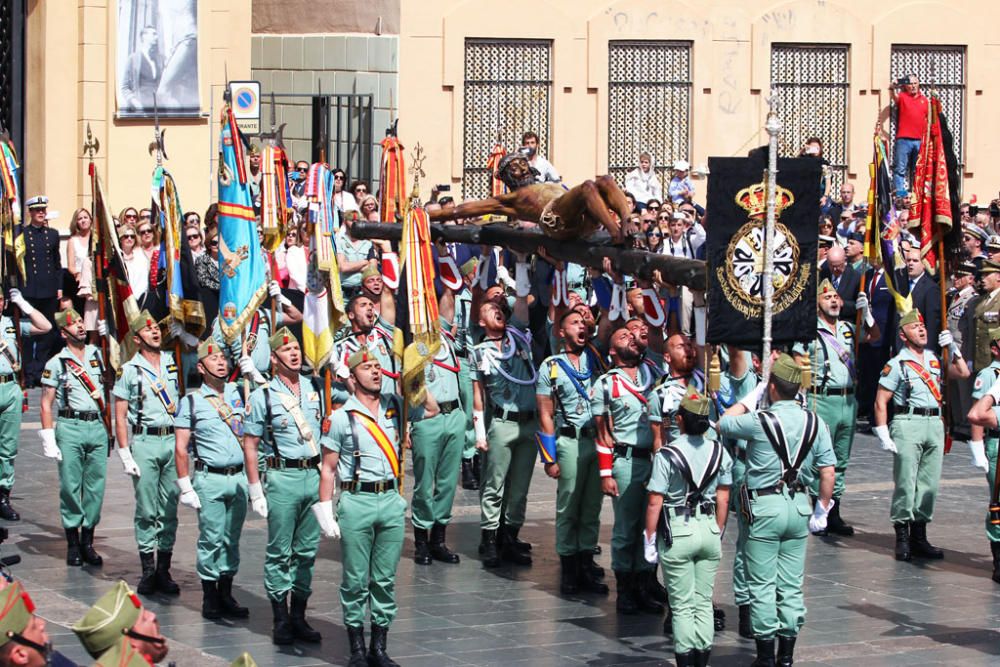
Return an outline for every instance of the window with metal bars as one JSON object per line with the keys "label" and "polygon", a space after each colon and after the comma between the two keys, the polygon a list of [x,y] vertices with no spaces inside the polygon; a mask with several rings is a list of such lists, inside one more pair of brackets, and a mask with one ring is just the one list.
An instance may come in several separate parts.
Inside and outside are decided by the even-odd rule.
{"label": "window with metal bars", "polygon": [[520,147],[522,133],[533,131],[539,136],[538,154],[548,157],[550,137],[551,59],[552,42],[547,40],[469,39],[465,43],[463,171],[463,198],[469,200],[490,197],[492,174],[486,165],[493,147],[498,141],[508,153]]}

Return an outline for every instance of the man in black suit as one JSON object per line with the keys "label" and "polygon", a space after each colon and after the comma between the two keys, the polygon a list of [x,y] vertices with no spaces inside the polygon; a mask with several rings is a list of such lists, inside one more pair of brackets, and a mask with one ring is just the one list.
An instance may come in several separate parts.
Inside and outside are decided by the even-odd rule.
{"label": "man in black suit", "polygon": [[[865,273],[864,288],[872,315],[879,329],[880,337],[860,343],[857,357],[858,378],[857,397],[859,418],[871,418],[880,372],[893,354],[893,341],[898,338],[895,327],[896,319],[896,311],[894,299],[889,291],[885,273],[881,267],[871,268]],[[870,425],[861,430],[868,433],[871,429]]]}
{"label": "man in black suit", "polygon": [[27,344],[24,353],[25,384],[29,387],[39,387],[43,366],[61,347],[59,328],[55,326],[54,315],[59,308],[59,302],[62,297],[63,269],[61,262],[59,232],[47,226],[47,213],[48,199],[44,196],[36,196],[25,202],[30,216],[30,224],[21,227],[25,245],[24,263],[27,278],[20,292],[33,307],[42,313],[53,325],[50,331],[34,338],[33,345]]}
{"label": "man in black suit", "polygon": [[838,245],[833,245],[827,252],[826,261],[820,270],[819,281],[829,279],[842,300],[843,304],[839,319],[851,322],[855,321],[856,309],[856,300],[860,287],[860,274],[848,264],[844,248]]}
{"label": "man in black suit", "polygon": [[[939,285],[932,276],[926,273],[919,248],[915,247],[905,251],[906,272],[898,272],[896,285],[902,295],[910,295],[913,307],[919,310],[924,319],[927,332],[927,342],[925,348],[940,356],[940,350],[937,342],[941,327],[941,300]],[[895,344],[898,352],[901,345],[901,339],[897,337]],[[897,314],[894,329],[898,331],[898,312]]]}

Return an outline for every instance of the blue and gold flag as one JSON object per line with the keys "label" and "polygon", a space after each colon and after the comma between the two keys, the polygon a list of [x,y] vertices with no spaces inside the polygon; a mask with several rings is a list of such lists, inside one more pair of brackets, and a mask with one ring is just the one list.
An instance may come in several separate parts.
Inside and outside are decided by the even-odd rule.
{"label": "blue and gold flag", "polygon": [[160,165],[154,169],[152,189],[154,216],[159,219],[161,235],[160,264],[159,270],[165,270],[166,280],[167,309],[170,318],[177,321],[193,334],[199,335],[205,330],[206,320],[203,306],[199,299],[193,259],[188,245],[182,235],[183,212],[175,182],[171,174]]}

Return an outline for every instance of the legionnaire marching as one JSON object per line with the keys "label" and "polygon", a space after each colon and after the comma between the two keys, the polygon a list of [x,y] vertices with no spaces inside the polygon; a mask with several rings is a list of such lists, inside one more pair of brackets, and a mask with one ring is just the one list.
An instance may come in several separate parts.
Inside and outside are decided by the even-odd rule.
{"label": "legionnaire marching", "polygon": [[973,313],[973,336],[974,346],[973,367],[977,372],[992,363],[989,348],[989,330],[1000,325],[1000,264],[990,260],[984,260],[979,270],[979,278],[982,284],[981,296],[976,303]]}
{"label": "legionnaire marching", "polygon": [[346,310],[351,329],[347,336],[334,344],[330,364],[336,380],[333,387],[332,402],[335,408],[346,401],[348,394],[346,383],[349,373],[346,362],[351,353],[363,347],[367,347],[371,353],[378,358],[383,369],[382,373],[383,391],[399,394],[399,363],[393,353],[393,329],[391,323],[382,318],[381,314],[376,311],[375,304],[371,297],[363,294],[356,294],[347,303]]}
{"label": "legionnaire marching", "polygon": [[1000,446],[1000,421],[998,421],[996,405],[1000,405],[1000,382],[997,381],[1000,376],[1000,326],[990,330],[990,351],[993,358],[992,363],[977,374],[973,392],[974,404],[968,415],[971,424],[972,436],[970,443],[974,465],[985,470],[990,494],[989,508],[985,520],[986,533],[991,549],[993,571],[992,580],[1000,584],[1000,489],[997,485],[998,444]]}

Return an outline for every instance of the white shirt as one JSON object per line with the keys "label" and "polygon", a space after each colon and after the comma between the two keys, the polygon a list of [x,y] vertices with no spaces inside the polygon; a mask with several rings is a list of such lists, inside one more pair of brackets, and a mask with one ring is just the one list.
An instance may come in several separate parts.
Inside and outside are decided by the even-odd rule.
{"label": "white shirt", "polygon": [[139,299],[147,290],[149,279],[149,270],[150,264],[145,252],[137,248],[132,254],[132,258],[128,258],[122,255],[125,266],[128,276],[130,286],[136,299]]}
{"label": "white shirt", "polygon": [[626,191],[634,196],[636,201],[643,204],[647,203],[652,199],[662,201],[662,187],[658,176],[652,168],[647,172],[643,172],[641,168],[637,168],[627,174],[625,181]]}
{"label": "white shirt", "polygon": [[540,173],[535,179],[539,182],[559,182],[562,180],[560,175],[551,163],[541,156],[536,154],[529,164]]}
{"label": "white shirt", "polygon": [[349,192],[345,191],[341,191],[340,193],[335,193],[334,197],[335,207],[345,212],[354,211],[361,212],[353,195]]}

